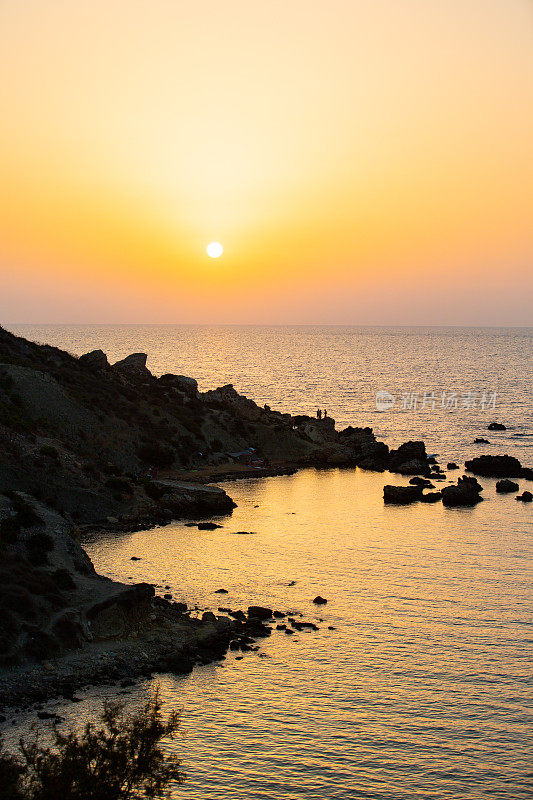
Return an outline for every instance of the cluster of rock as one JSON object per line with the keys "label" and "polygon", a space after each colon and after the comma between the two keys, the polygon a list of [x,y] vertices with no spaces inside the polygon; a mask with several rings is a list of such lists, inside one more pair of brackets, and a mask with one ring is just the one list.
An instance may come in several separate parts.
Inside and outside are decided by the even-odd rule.
{"label": "cluster of rock", "polygon": [[[456,484],[444,487],[439,491],[423,491],[427,489],[436,489],[431,480],[444,480],[444,472],[433,463],[429,472],[420,470],[419,475],[409,480],[409,486],[384,485],[383,495],[385,504],[404,505],[416,502],[431,503],[442,500],[443,505],[450,507],[473,506],[482,501],[481,493],[483,488],[476,478],[471,476],[459,477]],[[476,475],[488,477],[502,477],[496,484],[496,492],[502,494],[518,492],[520,488],[518,483],[509,479],[513,477],[521,477],[533,481],[533,469],[523,467],[519,460],[507,455],[484,455],[465,462],[465,468]],[[531,493],[526,490],[515,499],[530,502]],[[460,468],[453,462],[449,462],[447,466],[448,470]],[[431,479],[420,475],[429,475]]]}

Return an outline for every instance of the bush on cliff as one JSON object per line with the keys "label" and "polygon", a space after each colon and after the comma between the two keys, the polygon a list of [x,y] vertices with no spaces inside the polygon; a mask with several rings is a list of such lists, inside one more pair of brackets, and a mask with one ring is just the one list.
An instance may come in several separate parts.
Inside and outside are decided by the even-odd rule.
{"label": "bush on cliff", "polygon": [[46,456],[55,460],[59,460],[59,454],[58,449],[51,445],[43,445],[40,449],[40,454]]}
{"label": "bush on cliff", "polygon": [[110,800],[119,800],[136,797],[160,798],[167,796],[170,783],[183,784],[184,776],[179,758],[164,752],[160,745],[162,738],[173,738],[179,727],[179,716],[175,711],[164,721],[161,712],[162,703],[158,691],[141,710],[127,716],[120,704],[105,703],[100,719],[103,724],[98,728],[89,722],[80,734],[72,730],[63,733],[53,728],[53,747],[41,746],[37,735],[29,744],[21,740],[19,757],[0,750],[0,800]]}
{"label": "bush on cliff", "polygon": [[156,443],[145,443],[139,448],[138,453],[139,457],[144,463],[161,468],[168,468],[173,465],[175,458],[175,453],[169,448]]}
{"label": "bush on cliff", "polygon": [[134,492],[130,482],[126,479],[117,477],[113,477],[108,479],[105,483],[106,487],[120,494],[126,494],[130,495]]}

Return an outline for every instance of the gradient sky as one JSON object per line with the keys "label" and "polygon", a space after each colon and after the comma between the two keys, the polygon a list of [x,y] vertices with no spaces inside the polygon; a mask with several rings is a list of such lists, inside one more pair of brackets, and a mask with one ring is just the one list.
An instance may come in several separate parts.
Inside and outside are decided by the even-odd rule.
{"label": "gradient sky", "polygon": [[[533,301],[533,3],[529,0],[197,0],[0,0],[0,322],[287,322],[375,324],[531,324]],[[218,239],[226,251],[216,262],[206,257],[205,246]]]}

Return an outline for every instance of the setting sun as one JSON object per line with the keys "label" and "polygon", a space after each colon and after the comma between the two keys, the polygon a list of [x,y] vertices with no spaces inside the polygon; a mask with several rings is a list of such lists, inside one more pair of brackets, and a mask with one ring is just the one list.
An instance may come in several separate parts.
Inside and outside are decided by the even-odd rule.
{"label": "setting sun", "polygon": [[223,246],[218,242],[212,242],[206,246],[206,251],[208,256],[215,259],[220,257],[223,253]]}

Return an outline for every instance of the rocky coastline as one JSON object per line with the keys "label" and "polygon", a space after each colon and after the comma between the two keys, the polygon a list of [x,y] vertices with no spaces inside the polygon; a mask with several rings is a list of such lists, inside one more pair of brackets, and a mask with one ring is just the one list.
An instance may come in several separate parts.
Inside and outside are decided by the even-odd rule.
{"label": "rocky coastline", "polygon": [[[287,474],[302,468],[353,467],[411,477],[408,486],[384,486],[384,502],[391,505],[439,501],[448,506],[474,505],[481,500],[482,487],[474,477],[461,476],[455,484],[436,491],[434,481],[445,481],[446,473],[427,452],[423,442],[406,442],[394,450],[376,439],[371,428],[348,427],[337,432],[334,419],[280,413],[240,395],[230,384],[202,394],[193,378],[177,375],[153,376],[147,367],[147,356],[138,352],[112,365],[101,350],[77,358],[59,349],[26,341],[0,328],[0,612],[4,621],[0,631],[0,706],[39,705],[55,695],[75,699],[75,692],[88,684],[120,682],[126,692],[128,682],[155,672],[187,673],[196,665],[222,659],[228,650],[257,650],[256,640],[269,635],[273,624],[288,634],[316,623],[297,620],[287,612],[252,606],[246,611],[221,608],[198,615],[197,610],[158,596],[150,584],[126,585],[99,575],[79,542],[83,531],[129,532],[167,524],[175,519],[200,521],[231,514],[236,504],[218,482]],[[466,462],[466,469],[479,476],[499,477],[502,495],[517,490],[510,478],[532,479],[533,472],[508,456],[481,456]],[[459,469],[452,461],[446,469]]]}

